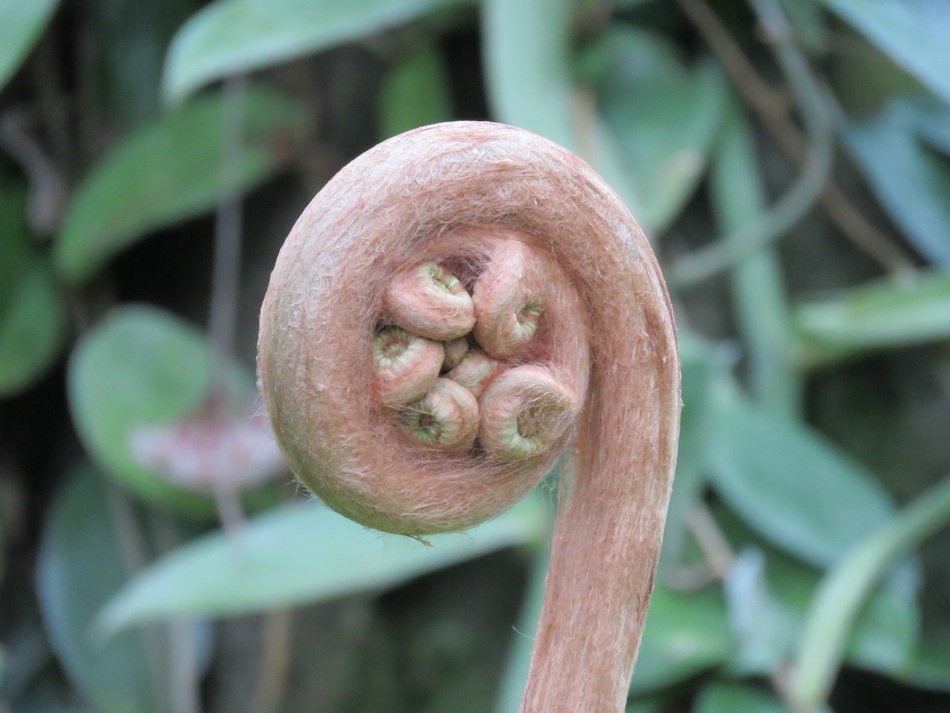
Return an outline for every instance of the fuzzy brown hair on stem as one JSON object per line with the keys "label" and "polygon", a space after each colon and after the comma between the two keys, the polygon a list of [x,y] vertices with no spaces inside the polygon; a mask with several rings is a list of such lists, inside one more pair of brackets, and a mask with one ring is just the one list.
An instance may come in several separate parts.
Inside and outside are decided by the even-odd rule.
{"label": "fuzzy brown hair on stem", "polygon": [[[501,513],[538,482],[566,450],[572,476],[563,478],[546,588],[522,713],[617,713],[623,710],[653,582],[671,484],[679,428],[680,382],[672,309],[657,262],[639,226],[609,186],[587,164],[563,148],[523,130],[487,122],[456,122],[421,128],[386,141],[354,160],[324,187],[302,214],[280,252],[262,309],[258,361],[260,386],[274,432],[297,476],[332,508],[370,527],[413,536],[467,528]],[[465,338],[453,332],[443,340],[466,338],[502,363],[485,386],[477,414],[467,407],[466,418],[480,417],[479,439],[451,449],[433,447],[432,438],[452,428],[450,411],[426,413],[426,400],[399,407],[383,399],[373,350],[379,333],[401,324],[392,285],[406,275],[427,276],[464,301],[456,281],[473,297],[476,324]]]}

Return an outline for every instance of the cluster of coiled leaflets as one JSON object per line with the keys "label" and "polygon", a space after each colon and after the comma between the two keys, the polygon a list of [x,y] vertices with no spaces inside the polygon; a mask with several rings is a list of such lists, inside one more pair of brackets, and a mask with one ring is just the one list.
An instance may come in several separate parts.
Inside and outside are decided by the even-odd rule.
{"label": "cluster of coiled leaflets", "polygon": [[394,277],[384,296],[385,316],[373,344],[378,394],[413,438],[440,450],[452,452],[476,451],[499,461],[520,461],[537,456],[559,439],[570,426],[577,407],[577,395],[543,364],[524,362],[544,317],[544,302],[538,285],[532,284],[531,249],[518,240],[499,240],[476,276],[471,265],[461,265],[462,280],[450,267],[431,260],[417,265]]}

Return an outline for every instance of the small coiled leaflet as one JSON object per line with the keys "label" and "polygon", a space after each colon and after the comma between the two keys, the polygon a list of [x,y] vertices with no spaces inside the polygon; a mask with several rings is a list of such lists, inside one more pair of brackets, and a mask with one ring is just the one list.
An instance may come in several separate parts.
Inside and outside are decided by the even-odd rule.
{"label": "small coiled leaflet", "polygon": [[381,400],[389,406],[397,407],[422,399],[435,382],[444,360],[444,350],[441,344],[415,335],[398,327],[390,327],[381,331],[374,339],[373,350],[377,374],[377,387]]}

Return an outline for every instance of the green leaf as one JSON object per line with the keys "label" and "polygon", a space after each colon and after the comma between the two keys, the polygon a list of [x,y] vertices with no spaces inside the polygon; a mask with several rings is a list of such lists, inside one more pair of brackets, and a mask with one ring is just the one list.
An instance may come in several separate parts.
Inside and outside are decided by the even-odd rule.
{"label": "green leaf", "polygon": [[921,272],[901,282],[880,282],[850,290],[843,297],[803,303],[795,309],[794,319],[802,362],[810,366],[826,363],[876,349],[904,347],[950,337],[950,274],[937,272]]}
{"label": "green leaf", "polygon": [[[920,617],[916,576],[903,576],[906,572],[916,575],[915,560],[909,560],[880,586],[868,592],[867,599],[859,609],[850,632],[845,641],[844,658],[849,664],[894,676],[905,670],[907,662],[918,645],[920,636]],[[797,630],[800,635],[807,610],[802,612],[802,619]],[[818,585],[817,581],[812,591],[817,591]]]}
{"label": "green leaf", "polygon": [[[770,246],[755,252],[736,264],[730,275],[733,308],[746,352],[746,367],[751,388],[761,404],[777,414],[794,417],[798,411],[801,383],[792,367],[788,308],[781,265],[775,247]],[[711,179],[711,196],[719,230],[733,245],[741,245],[743,238],[767,211],[764,183],[756,157],[753,137],[738,103],[734,102],[728,111],[717,143]]]}
{"label": "green leaf", "polygon": [[296,503],[277,508],[255,519],[236,538],[217,532],[180,548],[145,570],[102,611],[98,627],[111,633],[131,624],[182,614],[210,616],[230,615],[341,596],[352,592],[391,587],[418,576],[505,547],[538,541],[544,533],[544,519],[537,501],[530,498],[502,516],[469,532],[432,536],[430,546],[405,537],[381,534],[365,528],[318,504]]}
{"label": "green leaf", "polygon": [[240,117],[242,142],[236,170],[225,172],[226,124],[232,114],[223,95],[203,98],[146,126],[130,135],[85,177],[69,205],[53,252],[58,272],[69,281],[80,282],[89,278],[110,258],[151,231],[209,210],[219,201],[237,191],[245,191],[273,173],[285,159],[287,139],[299,130],[301,115],[297,106],[268,91],[250,88],[244,96]]}
{"label": "green leaf", "polygon": [[733,683],[713,683],[705,688],[697,699],[692,709],[692,713],[788,713],[788,709],[773,695],[753,686]]}
{"label": "green leaf", "polygon": [[107,496],[100,477],[86,467],[72,474],[65,487],[58,493],[43,532],[37,567],[37,585],[43,621],[57,657],[74,685],[103,713],[146,713],[153,710],[151,678],[144,639],[140,632],[130,631],[103,643],[91,635],[90,626],[97,611],[120,587],[126,578],[122,565],[122,546],[117,540]]}
{"label": "green leaf", "polygon": [[950,65],[950,45],[946,40],[946,32],[950,27],[948,20],[938,21],[941,13],[946,10],[944,0],[917,0],[913,3],[906,0],[821,0],[824,5],[835,12],[903,67],[945,100],[950,102],[950,74],[946,70]]}
{"label": "green leaf", "polygon": [[838,560],[847,550],[883,524],[894,511],[890,499],[871,475],[807,427],[773,415],[743,399],[724,383],[717,390],[715,421],[718,430],[711,449],[710,474],[714,487],[730,506],[751,526],[772,542],[806,561],[822,567]]}
{"label": "green leaf", "polygon": [[760,549],[745,547],[733,561],[724,580],[724,585],[729,611],[730,624],[737,640],[736,652],[730,664],[730,673],[753,674],[766,674],[782,665],[791,647],[791,618],[775,597],[765,576],[766,559]]}
{"label": "green leaf", "polygon": [[687,595],[658,585],[653,593],[648,611],[646,623],[632,682],[631,693],[638,694],[674,683],[706,669],[725,663],[733,653],[735,641],[729,629],[724,598],[717,589],[706,589]]}
{"label": "green leaf", "polygon": [[482,37],[488,99],[495,119],[530,130],[580,154],[594,165],[631,209],[639,206],[637,192],[620,157],[616,139],[596,115],[584,121],[574,121],[584,103],[575,101],[572,60],[572,15],[577,5],[570,0],[525,0],[518,2],[503,0],[483,0],[482,5]]}
{"label": "green leaf", "polygon": [[677,217],[702,176],[726,103],[726,92],[720,75],[706,64],[690,72],[681,64],[671,46],[658,36],[630,28],[609,30],[589,48],[582,61],[582,73],[592,83],[605,126],[614,139],[631,194],[623,196],[637,219],[651,232],[661,232]]}
{"label": "green leaf", "polygon": [[811,606],[803,631],[800,646],[790,680],[789,691],[796,704],[806,711],[822,706],[826,701],[841,661],[846,641],[857,613],[878,579],[928,537],[950,524],[950,477],[947,477],[913,502],[853,549],[823,580]]}
{"label": "green leaf", "polygon": [[0,88],[2,88],[13,75],[33,45],[37,41],[57,6],[57,0],[0,0],[0,75]]}
{"label": "green leaf", "polygon": [[16,393],[29,386],[46,371],[60,352],[66,330],[66,318],[63,302],[46,260],[31,249],[24,219],[24,191],[0,187],[0,397]]}
{"label": "green leaf", "polygon": [[571,18],[572,0],[482,0],[482,30],[484,61],[489,102],[496,120],[525,128],[573,150],[578,147],[572,122],[572,89],[570,64]]}
{"label": "green leaf", "polygon": [[142,306],[125,306],[113,310],[105,320],[84,336],[71,356],[68,373],[68,396],[74,424],[86,448],[103,470],[141,497],[184,513],[205,514],[212,512],[211,498],[170,484],[162,475],[147,468],[136,459],[130,445],[134,428],[144,425],[171,423],[194,411],[207,395],[211,386],[211,349],[197,329],[160,310]]}
{"label": "green leaf", "polygon": [[199,11],[182,27],[172,42],[166,61],[163,90],[166,101],[179,102],[200,87],[212,81],[276,64],[387,29],[443,7],[468,4],[471,0],[219,0]]}
{"label": "green leaf", "polygon": [[929,259],[940,265],[950,265],[950,203],[945,199],[950,192],[950,160],[940,155],[919,139],[915,132],[914,119],[900,104],[893,104],[877,116],[862,122],[850,122],[845,126],[843,139],[870,183],[881,203],[914,246]]}
{"label": "green leaf", "polygon": [[387,138],[417,127],[449,120],[451,116],[451,103],[448,71],[444,60],[436,45],[424,44],[398,62],[389,73],[381,90],[379,122],[381,138]]}
{"label": "green leaf", "polygon": [[[775,551],[768,551],[764,556],[754,543],[747,542],[725,581],[732,629],[738,641],[735,658],[730,662],[730,673],[768,675],[791,658],[798,643],[807,612],[820,581],[821,573]],[[846,655],[849,662],[861,667],[894,675],[903,670],[907,660],[917,643],[919,631],[919,614],[916,600],[918,577],[914,562],[897,570],[870,598],[859,614],[847,643]]]}

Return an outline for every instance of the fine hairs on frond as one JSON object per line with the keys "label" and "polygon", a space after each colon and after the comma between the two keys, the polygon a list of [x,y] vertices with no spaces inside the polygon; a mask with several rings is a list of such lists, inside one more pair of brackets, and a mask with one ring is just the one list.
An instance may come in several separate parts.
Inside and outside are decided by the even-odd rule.
{"label": "fine hairs on frond", "polygon": [[[279,255],[262,309],[258,364],[261,389],[275,435],[297,476],[332,507],[369,527],[415,536],[470,527],[507,509],[547,473],[567,447],[575,474],[560,502],[545,601],[522,712],[619,713],[623,708],[660,546],[678,436],[679,376],[672,311],[656,261],[636,222],[609,187],[587,164],[557,145],[520,129],[484,122],[459,122],[422,128],[386,141],[354,160],[325,186],[299,218]],[[503,364],[483,385],[482,404],[520,398],[506,413],[520,413],[528,436],[550,436],[550,442],[504,455],[477,442],[469,449],[440,451],[414,437],[397,411],[380,396],[372,347],[381,325],[394,323],[387,311],[393,279],[430,262],[456,276],[476,303],[523,303],[523,323],[496,323],[483,316],[472,341]],[[496,268],[517,264],[518,294],[509,296],[511,280],[493,278]],[[505,343],[496,349],[489,340],[501,334]]]}

